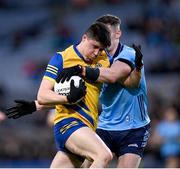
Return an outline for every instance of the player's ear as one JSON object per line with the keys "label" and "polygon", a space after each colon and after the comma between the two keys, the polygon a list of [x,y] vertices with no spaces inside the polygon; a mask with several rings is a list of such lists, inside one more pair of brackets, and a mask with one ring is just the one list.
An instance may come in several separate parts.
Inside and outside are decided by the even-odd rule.
{"label": "player's ear", "polygon": [[87,39],[87,35],[85,33],[82,37],[82,41],[85,41]]}

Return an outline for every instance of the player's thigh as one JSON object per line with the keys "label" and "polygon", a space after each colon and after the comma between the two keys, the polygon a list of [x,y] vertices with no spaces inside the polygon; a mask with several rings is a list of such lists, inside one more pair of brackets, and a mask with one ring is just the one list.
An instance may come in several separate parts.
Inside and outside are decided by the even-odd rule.
{"label": "player's thigh", "polygon": [[60,151],[58,151],[55,156],[51,164],[50,168],[73,168],[77,167],[79,168],[82,164],[82,160],[79,159],[76,155]]}
{"label": "player's thigh", "polygon": [[72,152],[79,155],[84,156],[91,159],[95,159],[95,156],[96,158],[98,154],[107,155],[111,156],[112,155],[110,150],[109,149],[96,133],[94,131],[87,127],[82,127],[75,131],[68,139],[65,144],[66,148]]}
{"label": "player's thigh", "polygon": [[127,153],[123,155],[118,158],[117,168],[138,168],[141,161],[141,157],[139,155],[130,153]]}

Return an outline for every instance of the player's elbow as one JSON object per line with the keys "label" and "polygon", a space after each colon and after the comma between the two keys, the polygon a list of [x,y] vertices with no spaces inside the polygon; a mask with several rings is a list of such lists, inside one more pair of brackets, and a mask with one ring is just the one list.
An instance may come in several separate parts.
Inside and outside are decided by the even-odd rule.
{"label": "player's elbow", "polygon": [[37,98],[38,104],[42,105],[46,104],[44,98],[43,100],[43,95],[42,97],[41,93],[38,93]]}
{"label": "player's elbow", "polygon": [[133,89],[138,89],[140,87],[140,83],[139,82],[135,82],[133,83],[130,81],[126,81],[126,83],[125,81],[123,85],[126,87]]}
{"label": "player's elbow", "polygon": [[45,102],[42,100],[38,98],[38,100],[37,100],[39,105],[45,105]]}
{"label": "player's elbow", "polygon": [[135,88],[139,88],[140,86],[140,82],[136,82],[138,83],[135,83],[133,87]]}

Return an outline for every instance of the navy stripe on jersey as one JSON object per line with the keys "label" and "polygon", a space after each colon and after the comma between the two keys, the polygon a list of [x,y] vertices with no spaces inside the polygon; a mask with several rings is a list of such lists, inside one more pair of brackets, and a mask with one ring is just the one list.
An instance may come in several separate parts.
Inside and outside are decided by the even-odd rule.
{"label": "navy stripe on jersey", "polygon": [[91,123],[94,127],[94,122],[91,116],[90,116],[82,109],[83,108],[77,105],[65,105],[65,107],[69,108],[77,112],[82,116],[88,121],[90,122],[88,123]]}
{"label": "navy stripe on jersey", "polygon": [[82,107],[88,111],[90,111],[86,104],[82,101],[81,101],[77,104],[81,107]]}
{"label": "navy stripe on jersey", "polygon": [[116,51],[114,55],[113,54],[113,58],[116,58],[120,53],[123,49],[124,46],[119,43]]}
{"label": "navy stripe on jersey", "polygon": [[73,44],[73,48],[76,53],[81,59],[85,61],[84,58],[77,48],[77,46],[78,44],[74,45]]}
{"label": "navy stripe on jersey", "polygon": [[111,66],[113,62],[113,58],[107,51],[106,49],[105,52],[108,57],[110,64]]}
{"label": "navy stripe on jersey", "polygon": [[134,67],[133,63],[126,59],[120,58],[118,58],[118,62],[119,61],[123,62],[127,64],[131,67],[131,72],[134,68]]}
{"label": "navy stripe on jersey", "polygon": [[61,72],[63,68],[63,59],[61,54],[57,53],[54,57],[52,57],[47,66],[46,71],[44,76],[46,76],[50,77],[54,79],[56,79],[58,74],[60,73],[58,72]]}
{"label": "navy stripe on jersey", "polygon": [[107,56],[108,56],[110,63],[110,65],[112,65],[114,60],[119,54],[123,49],[124,45],[122,45],[119,43],[116,51],[114,55],[112,56],[109,54],[107,50],[105,50]]}
{"label": "navy stripe on jersey", "polygon": [[144,104],[144,99],[143,95],[140,95],[141,102],[142,104],[143,116],[144,118],[143,119],[145,120],[145,112],[146,114]]}
{"label": "navy stripe on jersey", "polygon": [[139,95],[138,97],[137,95],[139,107],[140,108],[141,116],[142,120],[145,120],[145,111],[144,104],[143,95]]}

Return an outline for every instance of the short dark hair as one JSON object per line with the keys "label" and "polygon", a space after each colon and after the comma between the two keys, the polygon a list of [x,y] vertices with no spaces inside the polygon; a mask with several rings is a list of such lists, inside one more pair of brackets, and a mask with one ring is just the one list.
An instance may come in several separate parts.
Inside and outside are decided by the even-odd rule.
{"label": "short dark hair", "polygon": [[101,45],[105,48],[109,47],[111,44],[110,33],[108,27],[104,24],[100,22],[94,22],[87,30],[85,33],[86,33],[88,37],[94,39],[99,42],[100,42]]}
{"label": "short dark hair", "polygon": [[114,15],[109,14],[105,14],[107,15],[104,15],[100,17],[97,19],[95,20],[98,22],[104,23],[105,24],[109,24],[113,26],[115,26],[119,25],[120,27],[121,22],[120,18]]}

